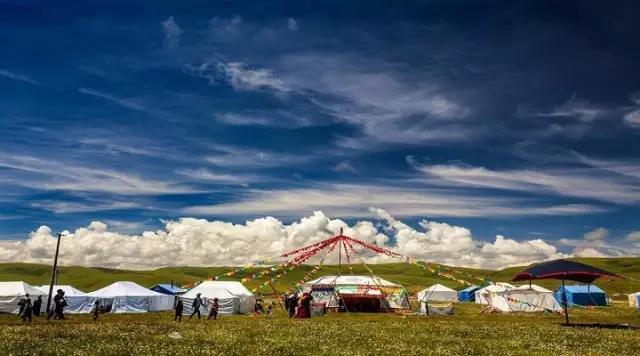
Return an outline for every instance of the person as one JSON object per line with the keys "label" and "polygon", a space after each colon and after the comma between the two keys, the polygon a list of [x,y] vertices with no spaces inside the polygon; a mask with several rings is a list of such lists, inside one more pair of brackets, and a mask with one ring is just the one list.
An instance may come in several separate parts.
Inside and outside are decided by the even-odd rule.
{"label": "person", "polygon": [[300,299],[299,304],[299,306],[295,316],[297,318],[310,318],[311,316],[311,302],[313,299],[309,292],[305,292]]}
{"label": "person", "polygon": [[287,304],[287,309],[289,317],[290,318],[294,317],[296,310],[296,309],[298,302],[298,298],[297,293],[293,292],[287,299],[286,306]]}
{"label": "person", "polygon": [[183,302],[182,300],[178,300],[178,301],[174,309],[175,309],[175,312],[174,321],[179,322],[181,321],[182,316],[184,307]]}
{"label": "person", "polygon": [[91,311],[92,315],[92,318],[95,323],[99,317],[99,315],[101,311],[102,307],[99,300],[96,300]]}
{"label": "person", "polygon": [[58,289],[56,295],[53,300],[54,301],[54,305],[52,309],[47,316],[48,321],[53,315],[54,319],[64,319],[63,308],[68,305],[64,297],[65,293],[62,289]]}
{"label": "person", "polygon": [[263,300],[259,294],[258,297],[256,299],[254,307],[254,311],[256,314],[260,314],[264,312],[263,301]]}
{"label": "person", "polygon": [[212,319],[217,320],[217,317],[219,309],[219,301],[217,297],[213,299],[213,302],[210,308],[208,319]]}
{"label": "person", "polygon": [[192,307],[193,307],[193,311],[189,318],[190,320],[196,313],[197,315],[199,320],[201,318],[200,307],[203,303],[201,297],[201,293],[197,293],[196,297],[193,302]]}
{"label": "person", "polygon": [[32,302],[30,298],[29,294],[25,294],[25,297],[22,299],[23,303],[22,311],[20,314],[21,317],[23,322],[27,321],[32,322],[32,315],[33,309]]}
{"label": "person", "polygon": [[267,307],[266,316],[267,318],[271,318],[273,315],[273,310],[275,306],[275,301],[272,301]]}
{"label": "person", "polygon": [[17,304],[19,307],[18,315],[21,316],[23,313],[25,308],[26,300],[28,297],[29,299],[29,294],[27,293],[24,297],[19,300]]}
{"label": "person", "polygon": [[37,317],[39,317],[41,313],[42,300],[42,296],[38,296],[34,302],[33,303],[33,315]]}

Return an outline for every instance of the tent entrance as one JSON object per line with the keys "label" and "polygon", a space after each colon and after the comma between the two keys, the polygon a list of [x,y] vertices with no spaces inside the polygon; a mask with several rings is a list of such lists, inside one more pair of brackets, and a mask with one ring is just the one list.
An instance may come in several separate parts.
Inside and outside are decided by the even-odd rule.
{"label": "tent entrance", "polygon": [[346,308],[350,312],[380,312],[382,308],[380,298],[368,296],[341,295],[342,300]]}

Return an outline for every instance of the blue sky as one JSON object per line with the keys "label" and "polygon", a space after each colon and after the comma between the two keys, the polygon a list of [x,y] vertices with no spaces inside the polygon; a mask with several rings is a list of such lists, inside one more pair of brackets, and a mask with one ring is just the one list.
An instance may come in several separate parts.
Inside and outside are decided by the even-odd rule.
{"label": "blue sky", "polygon": [[271,215],[289,223],[320,210],[331,217],[351,222],[377,218],[367,208],[381,208],[415,227],[422,218],[467,227],[481,240],[492,240],[497,233],[519,240],[541,238],[550,241],[577,239],[599,227],[607,230],[607,239],[621,243],[640,227],[640,74],[638,67],[640,32],[634,18],[639,6],[632,2],[562,1],[484,1],[322,2],[274,1],[258,2],[211,1],[173,2],[74,2],[0,1],[0,133],[0,236],[6,240],[22,239],[43,224],[58,232],[102,220],[115,231],[133,233],[162,228],[164,220],[192,217],[239,222]]}

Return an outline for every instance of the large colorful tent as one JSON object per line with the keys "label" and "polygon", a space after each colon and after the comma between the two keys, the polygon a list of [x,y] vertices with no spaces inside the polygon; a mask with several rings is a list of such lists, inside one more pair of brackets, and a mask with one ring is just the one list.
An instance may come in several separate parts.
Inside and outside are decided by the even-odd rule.
{"label": "large colorful tent", "polygon": [[422,303],[433,301],[458,301],[458,294],[455,290],[440,284],[435,284],[419,292],[417,295],[418,300]]}
{"label": "large colorful tent", "polygon": [[466,288],[463,289],[458,292],[458,298],[460,302],[474,302],[475,300],[475,292],[481,288],[475,285],[471,285]]}
{"label": "large colorful tent", "polygon": [[184,294],[178,297],[184,304],[185,312],[191,313],[194,299],[196,298],[197,294],[201,294],[204,304],[200,307],[201,313],[207,313],[208,309],[214,298],[218,298],[219,308],[219,314],[224,315],[249,313],[254,309],[255,303],[255,296],[244,285],[239,282],[231,281],[204,281],[188,291]]}
{"label": "large colorful tent", "polygon": [[475,291],[475,303],[480,304],[489,304],[489,299],[490,297],[506,291],[515,288],[514,286],[508,283],[501,282],[497,282],[486,286]]}
{"label": "large colorful tent", "polygon": [[120,281],[98,290],[87,294],[97,300],[109,310],[114,313],[135,313],[155,311],[173,310],[175,296],[161,294],[141,286],[133,282],[125,281]]}
{"label": "large colorful tent", "polygon": [[399,285],[375,276],[347,275],[340,276],[332,275],[327,275],[305,283],[302,288],[304,291],[310,291],[314,299],[314,303],[325,303],[326,308],[338,308],[340,299],[344,302],[344,306],[348,312],[367,312],[390,311],[400,309],[409,309],[409,305],[407,293],[403,287]]}
{"label": "large colorful tent", "polygon": [[[65,313],[89,313],[93,306],[94,298],[88,295],[84,292],[73,287],[69,285],[54,285],[52,294],[55,295],[59,289],[63,290],[65,293],[65,300],[67,301],[67,305],[64,309]],[[42,292],[48,295],[49,285],[44,285],[39,287],[38,287]],[[46,302],[43,304],[46,305]]]}
{"label": "large colorful tent", "polygon": [[486,295],[489,305],[493,310],[503,312],[560,312],[562,308],[555,298],[554,292],[534,284],[529,285],[524,285],[496,293],[490,293]]}
{"label": "large colorful tent", "polygon": [[19,310],[18,301],[27,294],[29,294],[33,301],[37,296],[42,296],[43,298],[47,295],[39,289],[24,282],[20,281],[14,281],[12,282],[0,282],[0,313],[10,313],[17,314]]}
{"label": "large colorful tent", "polygon": [[628,295],[629,306],[631,307],[638,308],[640,307],[640,292],[636,292]]}
{"label": "large colorful tent", "polygon": [[[556,290],[556,297],[559,302],[563,304],[566,302],[568,306],[606,306],[608,305],[606,293],[601,289],[595,285],[591,284],[586,285],[574,285],[562,287]],[[566,293],[566,300],[565,298],[565,291]]]}

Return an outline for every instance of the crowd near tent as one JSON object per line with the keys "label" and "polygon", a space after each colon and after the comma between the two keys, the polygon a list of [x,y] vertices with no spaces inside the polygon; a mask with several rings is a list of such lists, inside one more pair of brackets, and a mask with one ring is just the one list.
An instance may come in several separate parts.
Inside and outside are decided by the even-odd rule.
{"label": "crowd near tent", "polygon": [[219,314],[224,315],[249,313],[254,310],[255,302],[255,296],[244,285],[239,282],[233,281],[204,281],[178,298],[184,302],[184,311],[190,314],[193,310],[191,305],[199,292],[204,303],[200,308],[202,313],[206,313],[208,309],[208,305],[212,302],[214,298],[218,298],[219,308]]}
{"label": "crowd near tent", "polygon": [[566,302],[568,306],[607,306],[608,304],[606,293],[601,289],[595,285],[591,284],[585,285],[576,285],[561,287],[556,291],[556,298],[561,303],[565,303],[565,295],[564,291],[566,291]]}
{"label": "crowd near tent", "polygon": [[182,294],[186,292],[186,290],[177,286],[175,286],[171,284],[157,284],[153,286],[150,289],[156,292],[167,295],[178,295]]}
{"label": "crowd near tent", "polygon": [[17,314],[19,310],[18,301],[28,293],[33,300],[38,296],[45,298],[46,294],[39,289],[24,282],[20,281],[16,281],[12,282],[0,282],[0,313],[12,313]]}
{"label": "crowd near tent", "polygon": [[474,302],[475,300],[475,293],[480,287],[473,285],[470,286],[466,288],[465,288],[458,292],[458,300],[462,302]]}
{"label": "crowd near tent", "polygon": [[324,303],[327,308],[338,308],[341,299],[345,309],[350,312],[372,312],[389,311],[397,309],[406,309],[410,308],[407,294],[404,288],[399,285],[375,276],[365,276],[351,275],[343,276],[327,275],[305,283],[302,290],[311,292],[314,299],[314,303]]}
{"label": "crowd near tent", "polygon": [[494,311],[507,312],[560,312],[562,308],[555,298],[554,292],[534,284],[529,285],[524,285],[509,289],[502,292],[490,293],[485,296],[489,305]]}
{"label": "crowd near tent", "polygon": [[515,288],[514,286],[508,283],[500,282],[496,282],[498,283],[488,285],[475,291],[475,303],[480,304],[489,304],[488,297],[504,292],[511,289]]}
{"label": "crowd near tent", "polygon": [[[52,295],[52,299],[60,288],[62,290],[65,292],[65,300],[67,301],[67,305],[64,309],[66,313],[88,313],[92,310],[94,298],[91,297],[86,293],[75,288],[69,285],[54,285]],[[45,285],[38,287],[45,295],[48,295],[49,289],[49,285]],[[46,301],[44,304],[46,305]]]}
{"label": "crowd near tent", "polygon": [[632,307],[639,308],[640,306],[640,292],[636,292],[628,295],[629,306]]}
{"label": "crowd near tent", "polygon": [[97,300],[111,312],[116,313],[129,313],[155,311],[172,310],[175,297],[171,295],[165,295],[143,287],[133,282],[123,281],[116,282],[108,286],[87,294]]}
{"label": "crowd near tent", "polygon": [[455,290],[440,284],[435,284],[419,292],[417,296],[419,301],[422,303],[430,301],[458,301],[458,294]]}

